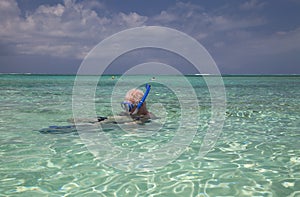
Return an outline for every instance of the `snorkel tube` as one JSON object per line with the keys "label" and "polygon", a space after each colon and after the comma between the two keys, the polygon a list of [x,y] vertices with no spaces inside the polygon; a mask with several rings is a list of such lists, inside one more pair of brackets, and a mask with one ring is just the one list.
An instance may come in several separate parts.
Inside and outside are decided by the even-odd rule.
{"label": "snorkel tube", "polygon": [[145,101],[150,91],[151,87],[151,85],[147,84],[145,85],[146,91],[143,96],[141,100],[139,102],[134,112],[130,114],[133,115],[137,114],[137,113]]}

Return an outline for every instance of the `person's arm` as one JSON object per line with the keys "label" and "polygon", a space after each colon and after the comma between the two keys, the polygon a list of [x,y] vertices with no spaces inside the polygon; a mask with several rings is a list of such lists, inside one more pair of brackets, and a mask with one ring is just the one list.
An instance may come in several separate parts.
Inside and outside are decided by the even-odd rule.
{"label": "person's arm", "polygon": [[100,124],[112,123],[117,124],[123,124],[127,122],[132,122],[132,118],[129,116],[108,116],[110,117],[106,117],[108,118],[102,121],[100,121]]}

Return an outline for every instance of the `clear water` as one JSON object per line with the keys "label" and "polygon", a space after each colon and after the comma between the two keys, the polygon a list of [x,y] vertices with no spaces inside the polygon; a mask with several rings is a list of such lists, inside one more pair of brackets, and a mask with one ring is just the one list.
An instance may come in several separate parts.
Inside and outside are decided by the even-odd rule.
{"label": "clear water", "polygon": [[[13,75],[0,75],[0,195],[16,196],[166,196],[300,196],[300,90],[300,76],[228,76],[223,78],[226,87],[227,101],[226,118],[222,133],[213,149],[202,159],[197,158],[198,152],[207,128],[207,123],[210,119],[210,99],[208,90],[203,79],[198,76],[187,76],[196,93],[199,103],[201,120],[197,133],[192,142],[181,156],[165,167],[148,172],[126,172],[110,166],[98,159],[89,151],[76,132],[69,132],[58,134],[43,134],[38,131],[53,125],[63,126],[71,124],[66,121],[72,117],[72,90],[75,76]],[[160,131],[153,135],[145,137],[137,137],[129,134],[116,126],[108,126],[103,132],[113,139],[115,145],[140,151],[147,151],[157,144],[167,143],[173,136],[177,128],[180,112],[176,95],[169,89],[153,82],[153,87],[147,100],[149,105],[159,102],[164,105],[167,118],[165,124]],[[97,114],[104,116],[112,115],[111,104],[111,93],[118,77],[113,81],[109,75],[102,78],[96,93],[96,106]],[[176,84],[176,77],[166,76],[159,76],[166,78]]]}

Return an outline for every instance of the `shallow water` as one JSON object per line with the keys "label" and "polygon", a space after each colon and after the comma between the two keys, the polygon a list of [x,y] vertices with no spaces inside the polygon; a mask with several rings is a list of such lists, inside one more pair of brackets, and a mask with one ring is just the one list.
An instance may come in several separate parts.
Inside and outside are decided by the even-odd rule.
{"label": "shallow water", "polygon": [[[196,76],[187,76],[198,99],[200,112],[199,124],[192,142],[179,157],[170,163],[152,171],[126,171],[109,165],[101,155],[95,157],[77,132],[64,132],[57,134],[43,134],[38,131],[53,125],[63,126],[71,124],[66,121],[72,117],[72,93],[75,76],[15,75],[0,75],[0,161],[0,194],[15,196],[46,196],[61,196],[65,195],[78,196],[265,196],[300,196],[300,123],[299,119],[300,113],[300,76],[228,76],[223,78],[225,84],[227,100],[226,118],[222,132],[215,145],[208,154],[200,159],[198,153],[210,120],[211,106],[209,93],[203,78]],[[148,124],[146,128],[155,128],[149,133],[142,129],[131,126],[105,125],[100,133],[111,139],[114,146],[129,150],[130,154],[152,152],[171,142],[179,128],[181,117],[180,100],[170,88],[158,83],[161,77],[178,87],[182,86],[174,76],[157,76],[155,81],[151,81],[152,89],[146,101],[149,109],[163,118]],[[111,103],[111,94],[118,80],[118,75],[113,81],[109,75],[101,79],[96,91],[95,104],[97,115],[108,116],[113,114]],[[151,77],[131,76],[130,81],[144,79],[148,82]],[[186,132],[195,129],[192,124],[185,127]],[[86,77],[87,85],[95,77]],[[188,96],[184,101],[190,101]],[[182,94],[186,93],[182,87]]]}

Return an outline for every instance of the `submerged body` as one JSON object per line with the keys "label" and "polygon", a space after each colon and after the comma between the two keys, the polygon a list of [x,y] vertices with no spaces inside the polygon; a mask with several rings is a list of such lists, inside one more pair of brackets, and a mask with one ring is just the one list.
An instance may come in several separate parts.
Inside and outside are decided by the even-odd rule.
{"label": "submerged body", "polygon": [[149,122],[153,119],[159,119],[155,115],[148,111],[146,105],[146,99],[151,87],[150,85],[146,84],[146,90],[145,95],[141,90],[137,89],[133,89],[128,91],[125,97],[125,101],[121,103],[122,108],[125,110],[118,115],[105,117],[101,116],[94,118],[86,118],[68,119],[67,121],[73,125],[67,126],[51,126],[48,128],[40,130],[41,133],[64,133],[73,132],[77,130],[75,124],[78,125],[84,126],[102,124],[100,125],[111,124],[144,124]]}
{"label": "submerged body", "polygon": [[69,120],[69,122],[76,123],[85,123],[83,122],[97,124],[95,123],[106,124],[110,123],[119,124],[142,124],[148,122],[152,119],[157,119],[157,117],[152,113],[148,111],[146,105],[146,101],[145,101],[150,91],[151,87],[150,85],[146,84],[146,91],[144,94],[141,90],[137,89],[132,89],[127,92],[125,96],[124,100],[121,104],[122,108],[126,111],[121,112],[119,115],[106,117],[100,117],[89,119],[77,119],[76,122],[73,119]]}
{"label": "submerged body", "polygon": [[76,121],[73,119],[68,119],[68,122],[71,123],[81,123],[100,124],[130,124],[134,123],[137,124],[141,124],[149,122],[151,122],[151,120],[158,119],[155,115],[150,112],[149,112],[145,115],[129,115],[128,113],[124,112],[123,112],[116,116],[112,116],[104,117],[100,116],[96,118],[88,118],[76,119]]}

